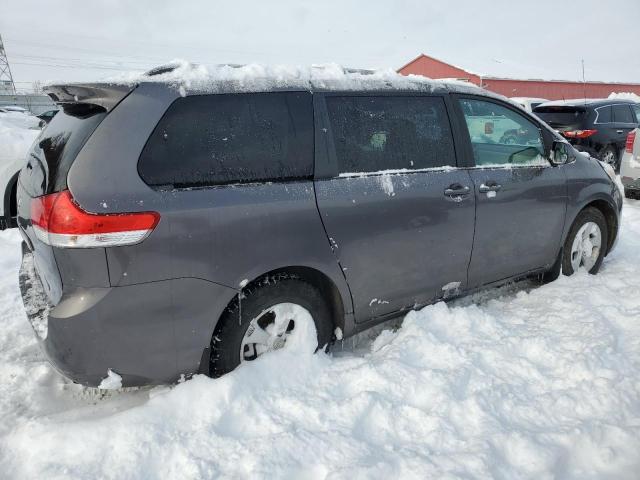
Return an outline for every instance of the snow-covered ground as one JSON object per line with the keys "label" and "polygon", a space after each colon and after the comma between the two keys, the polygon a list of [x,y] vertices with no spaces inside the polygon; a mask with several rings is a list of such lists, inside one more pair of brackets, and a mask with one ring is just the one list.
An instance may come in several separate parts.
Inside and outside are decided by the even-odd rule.
{"label": "snow-covered ground", "polygon": [[23,313],[17,283],[20,237],[14,230],[0,234],[0,305],[0,478],[192,478],[215,477],[252,478],[536,478],[638,478],[640,466],[640,202],[628,201],[624,211],[624,224],[618,248],[606,260],[599,276],[581,274],[539,287],[530,282],[487,292],[446,305],[441,303],[407,315],[399,328],[377,329],[378,337],[365,336],[332,355],[302,355],[279,350],[216,381],[200,376],[177,386],[101,393],[68,383],[45,362]]}
{"label": "snow-covered ground", "polygon": [[459,478],[541,479],[550,478],[639,478],[640,466],[640,201],[626,201],[620,243],[595,277],[583,273],[543,286],[528,281],[463,298],[447,305],[439,303],[338,345],[333,354],[308,355],[281,349],[216,380],[200,376],[175,386],[99,392],[69,383],[46,363],[24,314],[17,284],[21,240],[15,229],[0,234],[0,478],[20,479],[115,478]]}

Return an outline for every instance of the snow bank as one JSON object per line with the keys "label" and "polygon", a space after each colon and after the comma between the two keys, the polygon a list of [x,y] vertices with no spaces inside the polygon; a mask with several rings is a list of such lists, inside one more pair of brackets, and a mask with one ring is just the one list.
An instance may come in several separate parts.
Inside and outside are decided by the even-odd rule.
{"label": "snow bank", "polygon": [[35,130],[33,127],[33,116],[29,116],[21,113],[0,113],[0,163],[4,160],[26,157],[26,153],[36,137],[41,132],[37,126],[38,122],[35,123]]}
{"label": "snow bank", "polygon": [[18,266],[19,236],[14,232],[0,234],[0,267],[5,274],[0,279],[0,301],[7,307],[0,316],[0,469],[8,478],[365,478],[636,478],[640,467],[640,257],[640,202],[629,201],[624,212],[624,225],[618,249],[607,259],[599,276],[579,274],[536,289],[528,282],[513,288],[493,290],[446,305],[442,303],[408,314],[398,330],[383,330],[362,352],[348,348],[332,356],[276,351],[217,380],[199,376],[175,387],[115,393],[102,397],[64,381],[43,361],[21,309],[15,278]]}
{"label": "snow bank", "polygon": [[608,98],[613,99],[621,99],[630,100],[635,102],[640,103],[640,96],[634,93],[628,92],[619,92],[617,93],[615,92],[610,94]]}
{"label": "snow bank", "polygon": [[[360,337],[358,344],[347,338],[332,356],[281,349],[216,380],[199,376],[173,387],[103,391],[72,385],[45,362],[24,313],[17,284],[21,238],[16,230],[0,232],[0,432],[0,477],[13,479],[122,478],[442,478],[560,478],[564,479],[637,478],[640,462],[640,201],[627,201],[618,249],[607,258],[598,277],[579,274],[539,288],[528,282],[485,292],[447,305],[440,303],[407,315],[399,329],[381,328]],[[0,142],[0,152],[24,153],[32,141],[12,127],[11,144]],[[107,386],[118,387],[118,375],[113,371]]]}

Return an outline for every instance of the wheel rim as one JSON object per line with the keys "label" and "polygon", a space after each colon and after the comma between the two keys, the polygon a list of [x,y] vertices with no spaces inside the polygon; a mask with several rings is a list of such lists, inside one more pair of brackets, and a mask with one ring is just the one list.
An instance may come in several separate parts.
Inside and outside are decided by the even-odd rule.
{"label": "wheel rim", "polygon": [[603,161],[608,164],[615,167],[616,161],[615,155],[613,151],[609,149],[604,152],[603,157]]}
{"label": "wheel rim", "polygon": [[586,222],[577,232],[572,245],[571,254],[571,264],[574,271],[582,267],[590,271],[596,263],[599,257],[601,248],[602,238],[600,227],[594,222]]}
{"label": "wheel rim", "polygon": [[[292,347],[292,343],[305,344],[313,351],[317,345],[315,325],[312,317],[308,310],[296,303],[279,303],[268,308],[263,311],[251,321],[243,337],[240,349],[240,363],[252,361],[268,352]],[[309,345],[311,340],[316,340],[314,346]]]}

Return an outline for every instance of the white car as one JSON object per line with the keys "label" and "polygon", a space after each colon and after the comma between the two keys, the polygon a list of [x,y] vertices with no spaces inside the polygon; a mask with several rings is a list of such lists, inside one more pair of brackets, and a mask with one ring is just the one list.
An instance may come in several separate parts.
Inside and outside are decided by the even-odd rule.
{"label": "white car", "polygon": [[510,100],[519,105],[523,107],[527,112],[532,112],[534,108],[541,104],[550,101],[542,98],[524,97],[511,97]]}
{"label": "white car", "polygon": [[[16,206],[16,200],[15,191],[18,174],[26,162],[26,153],[33,142],[40,132],[40,128],[33,127],[34,118],[37,126],[38,118],[13,111],[4,113],[0,112],[0,231],[15,224]],[[29,122],[24,119],[31,119]],[[16,116],[25,118],[16,118]]]}
{"label": "white car", "polygon": [[621,180],[624,186],[626,197],[640,199],[640,129],[637,128],[629,133],[627,137],[624,154],[621,161],[620,174]]}

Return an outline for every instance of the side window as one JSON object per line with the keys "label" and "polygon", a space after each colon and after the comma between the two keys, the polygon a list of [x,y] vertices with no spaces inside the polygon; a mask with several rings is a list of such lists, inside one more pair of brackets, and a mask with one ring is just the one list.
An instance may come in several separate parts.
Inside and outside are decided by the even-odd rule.
{"label": "side window", "polygon": [[612,106],[605,106],[604,107],[600,107],[596,109],[597,114],[596,123],[601,124],[612,123]]}
{"label": "side window", "polygon": [[505,166],[509,165],[520,166],[550,166],[549,162],[544,157],[544,146],[539,127],[524,116],[512,110],[490,101],[474,99],[461,99],[460,103],[466,122],[473,150],[476,166]]}
{"label": "side window", "polygon": [[275,93],[260,93],[205,95],[190,96],[178,99],[171,105],[152,133],[140,157],[138,169],[143,180],[151,186],[191,187],[276,180],[292,180],[313,177],[313,119],[311,94],[307,92],[279,92]]}
{"label": "side window", "polygon": [[635,104],[631,107],[634,112],[636,120],[635,123],[640,123],[640,104]]}
{"label": "side window", "polygon": [[612,107],[613,111],[614,121],[617,123],[636,123],[631,110],[628,105],[615,105]]}
{"label": "side window", "polygon": [[439,97],[343,96],[328,96],[326,101],[337,157],[339,173],[375,172],[393,169],[422,169],[456,165],[455,153],[452,135],[443,99]]}

